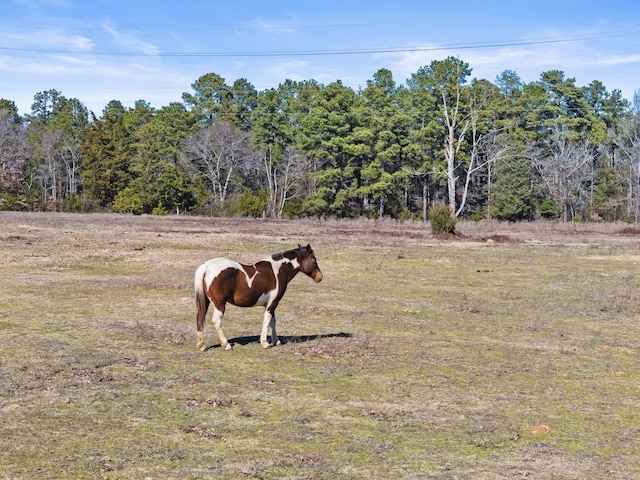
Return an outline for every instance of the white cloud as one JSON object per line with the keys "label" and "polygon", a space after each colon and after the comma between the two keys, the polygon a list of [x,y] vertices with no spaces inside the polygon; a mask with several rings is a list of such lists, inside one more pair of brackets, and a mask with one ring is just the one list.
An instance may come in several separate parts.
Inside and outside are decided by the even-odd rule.
{"label": "white cloud", "polygon": [[277,85],[288,79],[295,81],[302,81],[310,78],[308,72],[310,63],[306,60],[284,60],[286,61],[267,62],[263,70],[262,79],[268,79],[270,84]]}
{"label": "white cloud", "polygon": [[127,49],[147,55],[158,55],[162,50],[157,46],[149,42],[147,42],[139,38],[137,33],[133,32],[120,31],[108,21],[102,24],[103,29],[115,40],[116,44]]}
{"label": "white cloud", "polygon": [[465,49],[456,50],[451,48],[445,49],[433,44],[414,45],[412,51],[384,54],[380,56],[391,60],[391,69],[398,78],[407,78],[421,67],[430,65],[433,60],[441,60],[449,56],[455,56],[468,63],[472,70],[471,77],[482,78],[492,81],[506,69],[516,71],[526,82],[535,79],[544,71],[555,69],[563,70],[569,76],[573,76],[572,71],[589,66],[597,66],[618,65],[626,63],[635,63],[640,61],[640,54],[607,56],[595,50],[584,42],[561,42],[559,43],[535,43],[500,47]]}
{"label": "white cloud", "polygon": [[264,31],[273,34],[292,34],[296,28],[296,23],[295,19],[283,20],[269,20],[259,17],[249,23],[250,28]]}
{"label": "white cloud", "polygon": [[604,55],[594,60],[593,63],[597,65],[604,66],[616,66],[633,64],[640,63],[640,54],[630,53],[632,54],[620,55],[612,55],[610,56]]}
{"label": "white cloud", "polygon": [[93,41],[89,38],[81,35],[71,34],[59,29],[48,29],[46,30],[34,30],[29,32],[29,34],[13,33],[6,31],[0,34],[0,38],[2,42],[9,45],[13,45],[17,48],[40,48],[44,50],[60,49],[78,51],[90,51],[95,45]]}

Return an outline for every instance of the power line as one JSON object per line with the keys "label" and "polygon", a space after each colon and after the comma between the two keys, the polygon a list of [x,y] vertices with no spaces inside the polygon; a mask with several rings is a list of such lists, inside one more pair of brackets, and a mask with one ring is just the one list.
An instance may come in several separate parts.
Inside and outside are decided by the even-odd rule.
{"label": "power line", "polygon": [[43,53],[43,54],[96,56],[135,57],[273,57],[306,56],[358,55],[392,53],[407,53],[437,51],[482,49],[564,43],[585,40],[593,40],[626,36],[630,34],[615,33],[609,34],[523,41],[516,41],[469,43],[435,46],[391,47],[376,48],[346,49],[283,51],[211,52],[163,52],[155,53],[133,52],[97,52],[25,48],[0,46],[0,50],[30,53]]}
{"label": "power line", "polygon": [[[211,25],[210,18],[206,17],[207,26],[195,26],[192,18],[187,25],[176,25],[173,21],[171,25],[146,28],[132,28],[127,30],[138,33],[153,32],[193,32],[197,31],[214,32],[292,31],[334,29],[349,29],[361,27],[374,27],[439,24],[443,22],[458,22],[466,20],[478,21],[484,19],[508,19],[511,14],[522,15],[526,14],[529,19],[533,16],[542,16],[546,18],[552,15],[563,16],[569,14],[567,7],[560,2],[553,8],[541,8],[532,3],[533,9],[521,12],[519,8],[515,10],[503,10],[499,13],[471,14],[464,15],[459,12],[449,15],[431,15],[427,18],[415,18],[395,20],[363,21],[320,23],[297,23],[293,18],[286,18],[280,22],[273,22],[267,21],[261,25],[257,20],[241,22],[241,24],[230,26],[228,22],[223,25]],[[0,23],[0,27],[4,30],[52,30],[50,25],[21,25],[12,22],[5,24]],[[94,32],[97,27],[76,27],[73,22],[79,19],[67,18],[66,27],[72,31],[87,31]],[[615,8],[617,4],[626,2],[622,1],[609,0],[608,8]]]}

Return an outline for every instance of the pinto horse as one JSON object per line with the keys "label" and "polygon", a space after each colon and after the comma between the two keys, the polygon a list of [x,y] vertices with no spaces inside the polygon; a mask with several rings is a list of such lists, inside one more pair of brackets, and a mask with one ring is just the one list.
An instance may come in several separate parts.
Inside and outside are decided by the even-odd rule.
{"label": "pinto horse", "polygon": [[[288,284],[300,271],[312,278],[316,284],[324,278],[310,244],[305,247],[298,245],[298,248],[266,257],[252,265],[245,265],[227,258],[214,258],[196,268],[194,284],[197,313],[198,349],[205,350],[203,335],[206,313],[211,302],[214,309],[212,320],[222,346],[228,351],[233,348],[224,334],[221,327],[223,317],[227,303],[241,307],[264,306],[265,310],[260,340],[262,346],[266,348],[280,344],[276,331],[276,323],[275,310],[284,294]],[[269,325],[271,329],[271,341],[266,340]]]}

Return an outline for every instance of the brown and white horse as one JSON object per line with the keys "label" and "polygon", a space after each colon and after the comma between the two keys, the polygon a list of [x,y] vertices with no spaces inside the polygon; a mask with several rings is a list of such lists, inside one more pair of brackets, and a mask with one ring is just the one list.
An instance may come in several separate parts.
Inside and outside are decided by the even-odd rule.
{"label": "brown and white horse", "polygon": [[[245,265],[227,258],[214,258],[200,265],[195,272],[194,284],[197,313],[198,349],[204,350],[203,330],[207,311],[211,302],[214,309],[212,320],[222,346],[227,350],[233,349],[220,327],[227,303],[241,307],[265,306],[265,309],[260,341],[264,349],[280,343],[277,336],[275,310],[284,294],[288,284],[300,271],[312,278],[316,284],[324,278],[310,244],[305,247],[298,245],[298,248],[269,256],[252,265]],[[267,330],[271,326],[271,341],[267,341]]]}

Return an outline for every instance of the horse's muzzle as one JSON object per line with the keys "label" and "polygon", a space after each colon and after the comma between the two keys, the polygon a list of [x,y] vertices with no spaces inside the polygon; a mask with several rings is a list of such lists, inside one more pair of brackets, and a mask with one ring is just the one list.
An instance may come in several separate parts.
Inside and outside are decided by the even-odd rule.
{"label": "horse's muzzle", "polygon": [[323,279],[323,275],[321,271],[319,270],[313,272],[312,280],[313,278],[314,283],[318,283]]}

